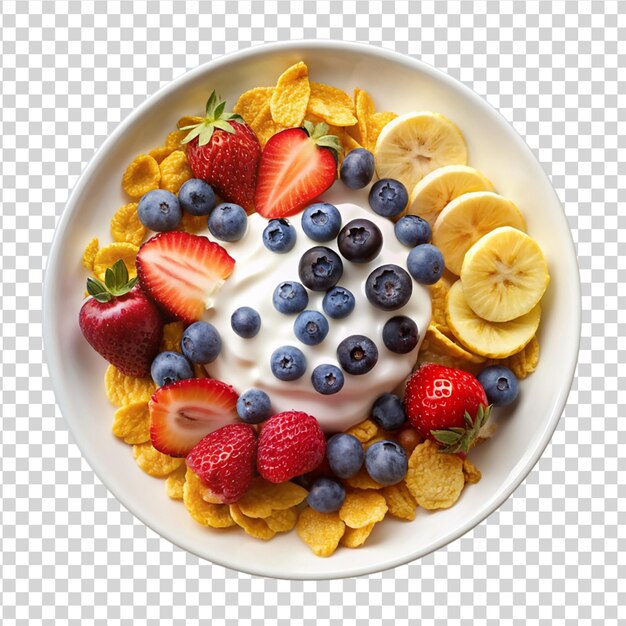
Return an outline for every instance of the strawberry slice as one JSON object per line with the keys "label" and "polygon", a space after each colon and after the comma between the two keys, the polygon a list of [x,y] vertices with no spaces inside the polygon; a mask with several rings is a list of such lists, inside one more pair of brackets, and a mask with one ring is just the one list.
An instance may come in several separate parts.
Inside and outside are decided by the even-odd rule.
{"label": "strawberry slice", "polygon": [[271,137],[266,144],[261,156],[259,167],[255,200],[257,212],[267,219],[286,217],[298,213],[312,200],[329,188],[337,178],[337,154],[342,149],[337,136],[327,134],[329,126],[322,122],[316,126],[306,120],[303,128],[295,128],[282,131]]}
{"label": "strawberry slice", "polygon": [[189,324],[199,320],[205,310],[214,306],[215,298],[226,278],[232,273],[235,261],[223,247],[205,237],[177,231],[171,231],[158,234],[146,242],[139,250],[136,262],[139,281],[143,290],[167,312]]}
{"label": "strawberry slice", "polygon": [[162,453],[177,457],[185,457],[197,443],[208,434],[226,425],[239,422],[236,407],[238,396],[233,387],[215,379],[203,378],[191,378],[182,380],[159,388],[153,395],[149,403],[150,423],[150,433],[153,446]]}

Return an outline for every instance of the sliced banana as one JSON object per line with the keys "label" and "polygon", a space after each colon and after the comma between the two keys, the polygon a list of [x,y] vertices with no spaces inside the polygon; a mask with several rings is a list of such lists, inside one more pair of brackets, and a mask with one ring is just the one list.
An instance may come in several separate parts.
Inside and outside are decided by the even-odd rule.
{"label": "sliced banana", "polygon": [[448,165],[437,169],[431,172],[418,182],[411,193],[407,213],[419,216],[428,221],[432,227],[439,214],[449,202],[464,194],[479,191],[493,191],[493,185],[482,173],[471,167],[464,165]]}
{"label": "sliced banana", "polygon": [[380,178],[393,178],[402,181],[409,192],[414,188],[415,184],[430,172],[440,167],[451,164],[465,164],[467,160],[467,148],[462,134],[458,127],[445,117],[437,113],[427,111],[407,113],[392,120],[383,128],[376,143],[375,156],[376,170]]}
{"label": "sliced banana", "polygon": [[441,250],[444,257],[447,269],[459,276],[465,254],[473,244],[490,231],[502,226],[511,226],[525,232],[526,226],[525,221],[520,211],[513,202],[495,193],[486,191],[481,191],[464,194],[451,201],[441,212],[435,222],[433,229],[432,243]]}
{"label": "sliced banana", "polygon": [[542,251],[537,242],[526,234],[514,228],[506,226],[497,228],[481,238],[467,251],[462,266],[460,276],[463,287],[463,292],[468,305],[481,318],[494,322],[506,322],[528,313],[539,301],[545,292],[550,280],[547,264]]}
{"label": "sliced banana", "polygon": [[541,316],[541,307],[539,303],[526,314],[515,319],[505,322],[490,322],[476,315],[468,305],[464,295],[462,283],[459,279],[449,290],[446,302],[446,315],[449,328],[460,343],[473,353],[495,359],[505,358],[522,350],[531,340],[535,336]]}

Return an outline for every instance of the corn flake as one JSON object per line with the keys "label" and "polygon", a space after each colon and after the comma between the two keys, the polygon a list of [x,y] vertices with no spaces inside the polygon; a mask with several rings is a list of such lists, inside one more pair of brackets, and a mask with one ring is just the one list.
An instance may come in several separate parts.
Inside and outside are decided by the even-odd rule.
{"label": "corn flake", "polygon": [[242,513],[240,507],[236,504],[230,504],[229,508],[231,516],[235,523],[239,526],[249,535],[255,538],[266,541],[272,539],[276,533],[268,525],[263,519],[253,518],[249,517]]}
{"label": "corn flake", "polygon": [[375,114],[375,106],[370,96],[366,91],[356,88],[354,91],[354,96],[356,115],[358,122],[357,127],[353,130],[357,131],[355,138],[360,144],[369,149],[370,141],[368,134],[368,120]]}
{"label": "corn flake", "polygon": [[197,378],[209,378],[208,374],[203,365],[196,363],[193,364],[194,377]]}
{"label": "corn flake", "polygon": [[267,103],[259,112],[250,125],[257,137],[261,146],[264,147],[268,140],[275,134],[283,130],[283,127],[275,122],[272,117],[269,103]]}
{"label": "corn flake", "polygon": [[181,143],[185,138],[189,132],[178,129],[170,132],[167,136],[165,142],[165,146],[173,148],[175,150],[184,149],[184,144]]}
{"label": "corn flake", "polygon": [[177,228],[179,230],[194,234],[207,229],[208,220],[207,216],[195,216],[183,211],[182,218]]}
{"label": "corn flake", "polygon": [[159,169],[159,165],[154,158],[146,154],[141,154],[135,158],[127,168],[122,178],[122,189],[132,198],[140,198],[146,193],[154,189],[158,188],[161,178],[161,173]]}
{"label": "corn flake", "polygon": [[539,344],[536,335],[521,351],[510,356],[504,359],[493,359],[488,361],[488,365],[496,364],[505,366],[512,370],[516,377],[520,379],[527,377],[530,373],[534,372],[538,363],[540,351]]}
{"label": "corn flake", "polygon": [[358,489],[382,489],[384,486],[370,477],[364,465],[355,475],[343,480],[349,486]]}
{"label": "corn flake", "polygon": [[83,253],[82,260],[82,266],[89,270],[93,271],[95,257],[96,257],[99,247],[99,242],[98,238],[92,238],[85,248]]}
{"label": "corn flake", "polygon": [[373,522],[359,528],[353,528],[346,526],[345,532],[340,541],[343,546],[350,548],[357,548],[364,544],[371,533],[376,523]]}
{"label": "corn flake", "polygon": [[354,103],[350,96],[340,89],[324,84],[312,82],[310,85],[310,95],[307,110],[307,116],[311,114],[319,116],[322,120],[329,124],[342,127],[351,126],[358,122],[354,114]]}
{"label": "corn flake", "polygon": [[430,286],[431,300],[431,323],[436,324],[440,331],[446,334],[449,332],[446,316],[446,300],[449,289],[445,282],[440,280]]}
{"label": "corn flake", "polygon": [[307,490],[293,482],[271,483],[257,476],[252,482],[250,487],[237,503],[242,513],[250,518],[266,518],[276,511],[288,509],[303,502],[307,495]]}
{"label": "corn flake", "polygon": [[345,524],[339,517],[338,513],[321,513],[307,506],[300,514],[296,526],[296,530],[301,540],[308,545],[315,554],[320,557],[327,557],[333,554],[339,544],[340,540],[344,534],[346,528]]}
{"label": "corn flake", "polygon": [[163,334],[159,350],[161,352],[168,351],[181,353],[181,342],[183,334],[185,328],[183,323],[179,321],[168,323],[163,326]]}
{"label": "corn flake", "polygon": [[133,456],[140,468],[146,473],[154,477],[163,477],[167,476],[184,464],[184,458],[175,458],[162,453],[154,448],[149,440],[148,442],[133,445]]}
{"label": "corn flake", "polygon": [[120,207],[113,217],[110,226],[113,239],[117,242],[127,242],[139,247],[148,232],[146,228],[139,219],[137,211],[137,203],[132,202]]}
{"label": "corn flake", "polygon": [[128,444],[137,444],[144,443],[150,440],[150,419],[147,401],[124,405],[115,411],[112,429],[113,434]]}
{"label": "corn flake", "polygon": [[258,114],[265,106],[269,104],[270,99],[274,91],[274,87],[256,87],[245,92],[240,96],[232,111],[239,114],[250,127]]}
{"label": "corn flake", "polygon": [[388,507],[389,514],[397,518],[410,521],[415,519],[416,514],[417,502],[409,490],[404,481],[394,485],[386,486],[381,492],[384,497]]}
{"label": "corn flake", "polygon": [[278,79],[275,89],[269,101],[272,118],[278,124],[290,128],[300,126],[305,118],[311,90],[308,77],[308,69],[305,63],[301,61],[286,70]]}
{"label": "corn flake", "polygon": [[294,528],[298,520],[299,512],[295,507],[283,510],[275,511],[269,516],[264,519],[269,528],[275,532],[288,532]]}
{"label": "corn flake", "polygon": [[347,492],[345,500],[339,512],[340,519],[344,521],[346,525],[352,528],[360,528],[372,523],[380,522],[384,517],[388,509],[385,499],[379,492],[372,490],[353,490]]}
{"label": "corn flake", "polygon": [[185,153],[181,150],[175,150],[161,162],[159,166],[161,174],[161,180],[160,182],[161,188],[176,194],[184,183],[193,177],[193,173],[190,167]]}
{"label": "corn flake", "polygon": [[95,256],[93,269],[94,273],[100,280],[104,280],[106,269],[113,266],[120,259],[125,263],[130,278],[134,278],[137,274],[136,267],[136,258],[139,247],[131,243],[125,242],[114,242],[98,250]]}
{"label": "corn flake", "polygon": [[[204,118],[199,116],[184,116],[179,119],[177,123],[177,127],[179,130],[187,126],[191,126],[196,125],[202,122]],[[184,131],[187,133],[190,131]],[[184,140],[184,135],[183,138]]]}
{"label": "corn flake", "polygon": [[183,502],[188,511],[193,519],[202,525],[214,528],[226,528],[236,525],[231,517],[228,505],[222,504],[213,504],[205,502],[200,495],[201,480],[193,471],[187,468],[183,490]]}
{"label": "corn flake", "polygon": [[465,361],[471,363],[484,363],[485,358],[470,352],[458,345],[443,333],[438,324],[431,324],[428,328],[424,341],[428,341],[428,350],[449,356],[460,361]]}
{"label": "corn flake", "polygon": [[176,148],[172,146],[160,146],[155,148],[148,153],[151,157],[155,159],[156,162],[160,164],[163,160],[173,152]]}
{"label": "corn flake", "polygon": [[152,395],[156,390],[156,386],[150,377],[141,378],[125,375],[113,365],[109,365],[106,371],[104,380],[106,396],[113,405],[122,406],[149,401]]}
{"label": "corn flake", "polygon": [[186,465],[182,465],[168,476],[165,481],[165,487],[166,493],[171,499],[182,500],[183,498],[186,470],[187,470]]}
{"label": "corn flake", "polygon": [[362,422],[350,428],[345,432],[354,436],[362,443],[364,443],[375,437],[378,433],[378,426],[372,419],[367,419]]}
{"label": "corn flake", "polygon": [[480,481],[482,476],[480,471],[476,467],[469,459],[465,458],[463,462],[463,469],[464,479],[466,484],[474,484]]}
{"label": "corn flake", "polygon": [[392,112],[377,112],[372,115],[366,120],[367,130],[367,135],[368,147],[370,151],[375,151],[377,140],[382,130],[387,124],[398,116]]}

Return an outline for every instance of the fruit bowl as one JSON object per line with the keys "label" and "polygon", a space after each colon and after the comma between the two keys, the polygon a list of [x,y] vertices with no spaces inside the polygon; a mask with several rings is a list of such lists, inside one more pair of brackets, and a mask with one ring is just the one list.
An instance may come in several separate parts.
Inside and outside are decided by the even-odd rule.
{"label": "fruit bowl", "polygon": [[[505,120],[475,93],[446,75],[414,59],[366,45],[339,42],[307,41],[265,45],[221,58],[193,70],[159,91],[128,116],[105,142],[82,175],[60,220],[47,265],[44,304],[44,336],[48,362],[57,400],[76,441],[93,470],[121,503],[153,530],[184,549],[220,565],[258,575],[292,579],[326,579],[361,575],[387,569],[417,559],[447,544],[476,526],[507,499],[536,463],[554,431],[567,398],[577,358],[580,329],[580,289],[575,252],[565,216],[551,184],[530,150]],[[512,408],[498,411],[499,428],[496,437],[472,451],[471,457],[482,472],[482,481],[465,491],[455,507],[430,513],[419,508],[416,520],[408,523],[390,519],[376,526],[366,545],[359,550],[339,549],[331,558],[321,559],[312,554],[293,531],[265,543],[231,531],[216,532],[198,525],[179,502],[166,498],[162,482],[139,471],[127,446],[111,435],[112,408],[105,396],[102,382],[107,364],[82,338],[77,322],[86,274],[79,261],[82,249],[92,236],[108,239],[110,218],[115,208],[126,202],[118,183],[129,160],[155,146],[154,133],[174,126],[181,116],[201,112],[208,92],[214,88],[232,104],[245,89],[274,83],[285,67],[304,59],[315,79],[350,91],[356,86],[368,90],[383,109],[400,113],[417,109],[438,111],[454,121],[464,133],[469,153],[469,163],[486,174],[500,193],[514,201],[526,218],[528,230],[544,250],[552,279],[542,303],[544,311],[538,335],[542,353],[537,370],[521,383],[520,397]]]}

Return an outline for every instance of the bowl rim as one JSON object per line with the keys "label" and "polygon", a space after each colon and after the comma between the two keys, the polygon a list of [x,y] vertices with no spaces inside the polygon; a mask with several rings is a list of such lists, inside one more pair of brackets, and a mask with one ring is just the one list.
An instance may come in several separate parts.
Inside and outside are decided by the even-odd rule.
{"label": "bowl rim", "polygon": [[[264,43],[229,53],[206,62],[184,73],[148,96],[122,120],[96,151],[74,185],[57,224],[46,263],[42,305],[44,354],[57,405],[81,453],[101,482],[126,509],[152,530],[178,547],[212,563],[252,575],[290,580],[322,580],[361,576],[390,569],[421,558],[459,538],[483,521],[504,503],[526,478],[544,452],[558,424],[570,393],[579,354],[581,322],[581,291],[576,249],[562,204],[548,176],[541,166],[537,158],[514,127],[489,102],[459,80],[428,64],[407,54],[369,44],[327,39],[304,39],[285,42]],[[56,265],[64,235],[79,206],[76,201],[93,172],[104,158],[108,150],[131,125],[163,97],[196,79],[210,68],[217,68],[236,63],[258,54],[302,48],[360,52],[424,73],[460,92],[467,98],[495,113],[500,123],[506,125],[519,150],[530,156],[550,186],[555,201],[561,208],[560,217],[569,235],[568,243],[572,257],[576,264],[576,279],[572,281],[571,301],[576,303],[573,315],[574,326],[578,329],[576,340],[571,344],[569,360],[563,364],[571,384],[560,389],[550,409],[551,417],[547,423],[536,447],[525,459],[522,467],[477,512],[439,540],[399,557],[393,557],[374,566],[365,566],[339,571],[334,570],[327,575],[320,573],[310,576],[297,574],[275,575],[254,564],[242,566],[229,560],[228,555],[211,556],[210,560],[179,539],[172,536],[168,529],[153,521],[149,523],[130,501],[102,477],[106,475],[106,465],[100,462],[97,457],[85,452],[86,447],[72,426],[74,420],[64,411],[68,405],[67,390],[57,382],[61,364],[58,356],[60,346],[54,333],[56,313],[53,307],[47,310],[57,288],[58,278],[48,270]]]}

